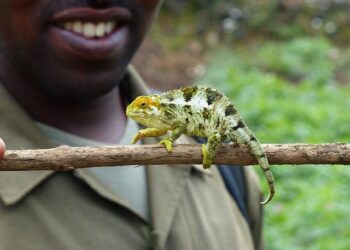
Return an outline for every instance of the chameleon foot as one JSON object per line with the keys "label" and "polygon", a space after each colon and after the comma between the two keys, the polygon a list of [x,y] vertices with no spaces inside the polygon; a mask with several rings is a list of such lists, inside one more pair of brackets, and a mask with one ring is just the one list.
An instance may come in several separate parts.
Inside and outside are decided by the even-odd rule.
{"label": "chameleon foot", "polygon": [[139,140],[143,139],[144,137],[140,131],[133,137],[132,142],[132,144],[136,144]]}
{"label": "chameleon foot", "polygon": [[133,137],[132,144],[134,144],[145,137],[151,137],[160,136],[166,134],[167,130],[154,128],[145,128],[147,129],[142,129],[138,131],[136,135]]}
{"label": "chameleon foot", "polygon": [[171,139],[167,138],[165,139],[164,139],[159,142],[160,144],[164,144],[166,148],[167,152],[169,152],[169,153],[173,151],[173,141]]}
{"label": "chameleon foot", "polygon": [[207,150],[207,148],[205,144],[202,144],[202,148],[203,162],[203,168],[206,169],[210,168],[210,167],[212,164],[212,159],[211,159],[209,154]]}

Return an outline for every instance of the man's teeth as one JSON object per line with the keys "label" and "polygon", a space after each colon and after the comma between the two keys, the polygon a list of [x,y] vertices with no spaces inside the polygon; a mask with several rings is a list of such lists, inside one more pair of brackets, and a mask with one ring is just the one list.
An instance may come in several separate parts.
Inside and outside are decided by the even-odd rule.
{"label": "man's teeth", "polygon": [[87,22],[84,23],[80,21],[77,21],[73,22],[65,22],[64,25],[64,29],[75,32],[76,33],[84,36],[88,38],[95,38],[93,37],[100,38],[106,36],[113,32],[114,28],[115,28],[116,24],[114,21],[102,22],[97,23]]}

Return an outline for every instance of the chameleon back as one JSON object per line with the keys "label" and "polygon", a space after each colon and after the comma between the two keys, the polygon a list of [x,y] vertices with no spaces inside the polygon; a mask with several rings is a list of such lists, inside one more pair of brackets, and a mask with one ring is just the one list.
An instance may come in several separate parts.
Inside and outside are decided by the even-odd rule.
{"label": "chameleon back", "polygon": [[[226,119],[225,114],[236,110],[227,97],[220,92],[212,88],[195,86],[192,86],[170,91],[160,95],[160,101],[165,114],[169,120],[173,120],[177,124],[183,123],[186,127],[186,134],[203,137],[207,137],[217,132],[225,134],[230,124],[230,119]],[[238,119],[239,115],[236,111],[236,116]]]}

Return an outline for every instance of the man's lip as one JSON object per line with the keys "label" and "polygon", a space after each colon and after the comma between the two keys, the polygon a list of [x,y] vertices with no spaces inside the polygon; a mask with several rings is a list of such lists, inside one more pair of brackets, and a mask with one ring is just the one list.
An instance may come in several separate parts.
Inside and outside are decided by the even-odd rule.
{"label": "man's lip", "polygon": [[85,22],[83,21],[97,22],[110,21],[112,20],[118,22],[130,22],[132,19],[132,14],[128,9],[120,7],[113,7],[105,9],[96,9],[88,7],[81,7],[77,8],[72,8],[63,10],[55,14],[52,19],[52,23],[63,23],[69,21],[73,21],[77,20]]}
{"label": "man's lip", "polygon": [[109,36],[105,38],[101,39],[91,39],[80,36],[70,31],[65,30],[58,27],[52,27],[51,29],[50,36],[51,44],[53,44],[56,49],[60,51],[58,54],[62,56],[67,55],[72,58],[79,58],[85,60],[102,60],[114,57],[120,57],[123,53],[124,50],[127,45],[129,38],[129,28],[126,26],[121,26],[114,32]]}

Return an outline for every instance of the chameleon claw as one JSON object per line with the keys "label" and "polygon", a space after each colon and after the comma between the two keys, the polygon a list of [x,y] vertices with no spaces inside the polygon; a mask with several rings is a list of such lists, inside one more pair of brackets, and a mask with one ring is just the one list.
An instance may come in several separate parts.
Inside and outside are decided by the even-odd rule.
{"label": "chameleon claw", "polygon": [[170,139],[164,139],[160,141],[159,144],[164,144],[167,151],[168,153],[169,151],[169,153],[173,151],[173,141]]}
{"label": "chameleon claw", "polygon": [[205,144],[202,144],[202,148],[203,162],[203,168],[206,169],[210,168],[210,167],[212,164],[212,160],[210,158]]}
{"label": "chameleon claw", "polygon": [[139,140],[143,138],[143,137],[139,131],[133,138],[132,140],[132,144],[136,144]]}

